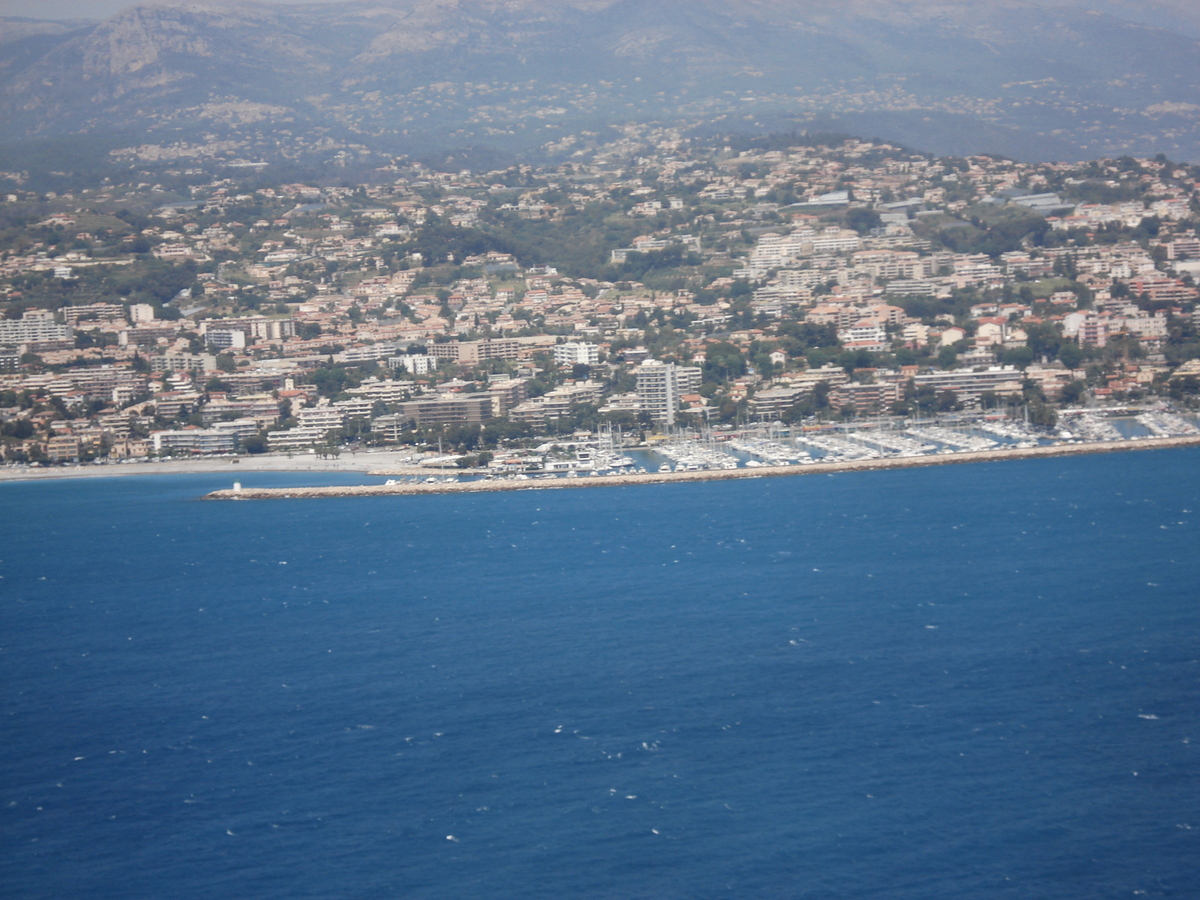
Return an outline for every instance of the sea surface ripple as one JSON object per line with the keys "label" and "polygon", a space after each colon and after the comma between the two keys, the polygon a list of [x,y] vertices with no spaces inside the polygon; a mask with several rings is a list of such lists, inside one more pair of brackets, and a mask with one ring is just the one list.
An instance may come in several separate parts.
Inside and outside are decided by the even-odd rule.
{"label": "sea surface ripple", "polygon": [[[232,480],[207,475],[0,484],[0,895],[9,898],[727,898],[1107,898],[1195,896],[1200,870],[1200,449],[813,477],[570,491],[217,504],[194,499]],[[299,485],[298,475],[254,474],[246,486]]]}

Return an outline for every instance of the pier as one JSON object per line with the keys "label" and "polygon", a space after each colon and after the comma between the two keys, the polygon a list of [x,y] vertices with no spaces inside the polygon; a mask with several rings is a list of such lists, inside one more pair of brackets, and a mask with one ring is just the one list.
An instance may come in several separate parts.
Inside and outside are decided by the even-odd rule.
{"label": "pier", "polygon": [[[1187,436],[1079,443],[1065,443],[1045,446],[939,454],[749,468],[601,475],[572,478],[560,477],[524,480],[508,479],[489,479],[466,482],[415,483],[277,488],[244,488],[217,490],[206,495],[203,499],[220,500],[296,499],[441,494],[633,486],[637,485],[704,482],[749,478],[765,478],[909,468],[1036,458],[1053,458],[1095,453],[1178,448],[1200,445],[1200,436]],[[389,470],[377,470],[367,474],[382,477],[399,473]]]}

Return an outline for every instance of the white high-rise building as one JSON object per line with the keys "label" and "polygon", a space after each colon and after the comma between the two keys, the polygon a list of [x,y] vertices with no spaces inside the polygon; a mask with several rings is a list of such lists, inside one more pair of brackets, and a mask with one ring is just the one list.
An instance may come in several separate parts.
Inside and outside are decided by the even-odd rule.
{"label": "white high-rise building", "polygon": [[675,366],[651,359],[644,360],[636,371],[637,382],[636,391],[643,410],[649,413],[655,421],[661,421],[668,425],[674,424],[679,403],[678,383],[675,374]]}
{"label": "white high-rise building", "polygon": [[669,426],[674,424],[682,395],[699,389],[702,377],[702,370],[698,368],[682,367],[648,358],[636,370],[637,383],[636,392],[643,410],[650,413],[653,419]]}

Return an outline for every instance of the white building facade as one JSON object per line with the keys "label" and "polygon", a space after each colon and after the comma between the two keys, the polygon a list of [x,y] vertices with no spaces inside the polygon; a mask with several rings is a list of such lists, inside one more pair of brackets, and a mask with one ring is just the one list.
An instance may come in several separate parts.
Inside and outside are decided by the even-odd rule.
{"label": "white building facade", "polygon": [[636,393],[643,411],[649,412],[654,420],[670,426],[675,423],[682,396],[698,389],[702,379],[702,370],[698,368],[682,367],[648,358],[640,364],[636,371],[637,384]]}
{"label": "white building facade", "polygon": [[554,346],[554,359],[557,365],[571,365],[580,364],[592,366],[599,363],[599,349],[597,345],[583,342],[568,342]]}

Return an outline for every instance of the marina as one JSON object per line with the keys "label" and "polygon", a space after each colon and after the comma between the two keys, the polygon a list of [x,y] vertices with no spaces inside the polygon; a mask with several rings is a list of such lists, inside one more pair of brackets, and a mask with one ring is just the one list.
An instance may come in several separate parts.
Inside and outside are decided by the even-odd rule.
{"label": "marina", "polygon": [[[203,499],[218,500],[289,499],[462,493],[588,487],[622,487],[653,484],[685,483],[809,474],[827,474],[978,462],[995,462],[1021,459],[1062,457],[1081,454],[1200,446],[1200,434],[1139,440],[1071,443],[942,454],[864,458],[788,465],[671,471],[568,477],[532,478],[482,478],[468,481],[388,480],[392,483],[361,485],[276,488],[244,488],[239,485],[207,494]],[[395,473],[373,470],[372,476],[386,477]]]}

